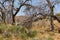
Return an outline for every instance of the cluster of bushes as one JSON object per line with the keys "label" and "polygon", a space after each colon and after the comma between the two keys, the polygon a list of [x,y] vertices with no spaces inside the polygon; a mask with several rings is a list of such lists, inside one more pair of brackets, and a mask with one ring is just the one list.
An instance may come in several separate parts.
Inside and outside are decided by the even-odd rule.
{"label": "cluster of bushes", "polygon": [[11,37],[11,35],[14,35],[16,37],[21,37],[23,39],[27,39],[25,38],[31,37],[32,38],[33,36],[34,38],[37,33],[36,31],[32,31],[27,29],[27,28],[21,26],[17,26],[15,25],[11,26],[3,24],[1,24],[0,27],[0,35],[1,33],[3,37]]}

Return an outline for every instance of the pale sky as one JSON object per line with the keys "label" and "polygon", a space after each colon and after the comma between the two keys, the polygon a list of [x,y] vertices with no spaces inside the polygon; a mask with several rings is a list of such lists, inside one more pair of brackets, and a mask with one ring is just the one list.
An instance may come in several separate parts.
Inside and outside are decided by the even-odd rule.
{"label": "pale sky", "polygon": [[[54,13],[59,13],[60,11],[60,5],[56,5],[54,9]],[[23,11],[24,9],[24,8],[23,6],[17,15],[24,15]],[[32,4],[34,5],[38,5],[36,4],[39,3],[39,0],[32,0]]]}

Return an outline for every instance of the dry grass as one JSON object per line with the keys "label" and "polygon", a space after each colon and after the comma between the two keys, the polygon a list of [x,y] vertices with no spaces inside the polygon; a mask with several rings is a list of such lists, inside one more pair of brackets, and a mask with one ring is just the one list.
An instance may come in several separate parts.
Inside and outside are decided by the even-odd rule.
{"label": "dry grass", "polygon": [[[58,31],[60,27],[60,22],[59,24],[56,20],[54,21],[55,27],[54,32],[48,31],[46,31],[50,29],[50,22],[49,21],[43,20],[42,21],[40,20],[35,22],[34,22],[32,27],[31,30],[33,30],[37,31],[37,35],[35,37],[31,38],[29,37],[25,39],[23,39],[19,36],[14,36],[12,33],[12,36],[8,38],[3,38],[2,34],[0,37],[0,40],[60,40],[60,33],[56,32]],[[9,27],[13,26],[9,24],[7,26],[9,25]]]}
{"label": "dry grass", "polygon": [[[32,30],[36,30],[38,33],[37,33],[36,38],[38,38],[40,40],[42,38],[43,40],[45,40],[45,39],[43,39],[45,36],[46,40],[51,40],[54,39],[54,40],[60,40],[60,33],[57,32],[60,29],[60,23],[58,22],[55,19],[54,24],[55,24],[55,29],[54,29],[54,32],[49,32],[45,30],[49,30],[50,26],[49,24],[51,23],[49,21],[44,21],[45,23],[43,23],[42,21],[39,20],[39,21],[33,23],[33,27],[32,27]],[[49,38],[49,39],[48,39]],[[50,39],[51,38],[51,39]]]}

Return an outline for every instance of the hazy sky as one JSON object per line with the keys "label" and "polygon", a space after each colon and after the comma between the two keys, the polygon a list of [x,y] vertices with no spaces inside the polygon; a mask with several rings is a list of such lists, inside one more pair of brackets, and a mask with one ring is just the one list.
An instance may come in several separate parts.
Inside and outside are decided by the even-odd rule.
{"label": "hazy sky", "polygon": [[[54,13],[56,13],[60,12],[60,5],[56,5],[54,11]],[[24,7],[23,6],[17,15],[24,15],[23,11]],[[32,0],[32,4],[34,5],[38,5],[36,4],[39,3],[39,0]],[[16,4],[16,6],[17,6],[17,5]]]}

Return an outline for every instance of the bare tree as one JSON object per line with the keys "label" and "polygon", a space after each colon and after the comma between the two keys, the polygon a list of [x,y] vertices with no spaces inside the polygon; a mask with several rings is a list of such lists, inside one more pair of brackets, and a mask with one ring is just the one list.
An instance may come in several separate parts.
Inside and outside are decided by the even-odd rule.
{"label": "bare tree", "polygon": [[[50,17],[51,25],[51,31],[55,30],[54,29],[53,19],[54,13],[54,8],[56,4],[60,3],[60,1],[58,0],[52,1],[54,0],[46,0],[48,4],[49,9],[50,7],[50,11],[51,19]],[[53,3],[52,4],[52,2],[53,2]]]}
{"label": "bare tree", "polygon": [[[18,1],[18,6],[16,7],[14,4],[15,4],[16,0],[2,0],[0,2],[1,5],[2,5],[1,9],[4,9],[4,11],[1,11],[2,12],[2,14],[5,14],[5,12],[4,12],[6,10],[6,6],[8,4],[8,6],[11,6],[11,8],[10,9],[11,9],[11,14],[12,14],[12,24],[15,24],[15,17],[18,13],[19,12],[22,6],[26,6],[27,7],[27,6],[32,6],[28,3],[30,0],[17,0]],[[7,11],[9,8],[7,8]],[[2,15],[4,17],[5,15],[4,16]],[[7,3],[7,4],[6,3]],[[9,10],[10,11],[10,10]],[[4,19],[5,19],[5,18]]]}
{"label": "bare tree", "polygon": [[[54,9],[56,4],[57,6],[60,2],[60,0],[40,0],[40,5],[39,3],[35,10],[37,9],[39,10],[37,10],[38,14],[44,16],[44,17],[49,16],[50,17],[50,21],[51,29],[49,30],[53,31],[54,30],[54,26],[53,19],[54,17],[59,23],[60,21],[57,17],[57,16],[54,15]],[[39,7],[40,8],[38,8],[38,7]]]}

